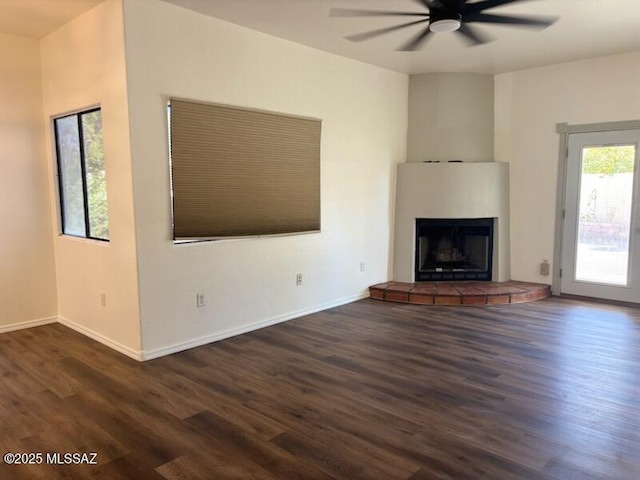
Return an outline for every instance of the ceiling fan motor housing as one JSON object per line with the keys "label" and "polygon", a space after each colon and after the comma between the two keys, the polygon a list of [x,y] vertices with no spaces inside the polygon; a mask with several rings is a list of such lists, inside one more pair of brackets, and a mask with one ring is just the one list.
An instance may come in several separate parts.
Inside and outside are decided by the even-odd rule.
{"label": "ceiling fan motor housing", "polygon": [[449,11],[445,9],[431,7],[430,16],[429,29],[433,32],[447,32],[454,31],[460,28],[462,21],[462,16],[460,13],[453,11]]}

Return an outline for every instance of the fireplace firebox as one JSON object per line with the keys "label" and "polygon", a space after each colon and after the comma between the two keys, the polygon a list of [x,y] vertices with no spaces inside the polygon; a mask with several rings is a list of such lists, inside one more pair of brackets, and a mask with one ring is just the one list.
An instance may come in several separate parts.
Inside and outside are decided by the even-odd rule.
{"label": "fireplace firebox", "polygon": [[490,281],[492,277],[493,239],[494,218],[481,218],[479,219],[416,219],[415,268],[415,281],[485,280]]}

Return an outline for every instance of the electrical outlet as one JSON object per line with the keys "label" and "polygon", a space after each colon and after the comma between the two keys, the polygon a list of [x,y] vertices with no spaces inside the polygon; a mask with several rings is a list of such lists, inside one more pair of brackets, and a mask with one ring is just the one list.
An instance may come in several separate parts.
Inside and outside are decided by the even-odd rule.
{"label": "electrical outlet", "polygon": [[205,306],[205,296],[203,293],[200,293],[196,294],[196,304],[197,308],[201,308]]}
{"label": "electrical outlet", "polygon": [[364,272],[365,270],[365,262],[360,262],[360,272]]}
{"label": "electrical outlet", "polygon": [[540,274],[544,276],[548,276],[550,273],[550,265],[547,259],[543,259],[542,263],[540,265]]}
{"label": "electrical outlet", "polygon": [[302,275],[301,273],[300,273],[296,275],[296,285],[302,285],[303,280]]}
{"label": "electrical outlet", "polygon": [[107,305],[107,296],[104,292],[100,294],[100,303],[102,307],[106,307]]}

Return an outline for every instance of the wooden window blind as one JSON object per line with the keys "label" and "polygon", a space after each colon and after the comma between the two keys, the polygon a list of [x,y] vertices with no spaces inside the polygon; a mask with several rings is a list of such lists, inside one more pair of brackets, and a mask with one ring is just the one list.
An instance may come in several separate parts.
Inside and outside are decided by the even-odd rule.
{"label": "wooden window blind", "polygon": [[170,99],[170,128],[173,204],[174,239],[196,239],[298,233],[320,230],[320,147],[321,125],[320,120],[228,106],[176,99]]}

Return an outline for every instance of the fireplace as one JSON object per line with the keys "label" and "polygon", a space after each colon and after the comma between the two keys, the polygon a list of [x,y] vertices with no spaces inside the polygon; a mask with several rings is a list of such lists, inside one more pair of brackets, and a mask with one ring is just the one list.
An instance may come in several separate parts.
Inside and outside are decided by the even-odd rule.
{"label": "fireplace", "polygon": [[494,218],[481,218],[479,219],[416,219],[415,266],[415,281],[485,280],[489,282],[492,278],[493,241]]}
{"label": "fireplace", "polygon": [[[489,219],[493,229],[493,235],[489,236],[493,252],[490,267],[486,272],[489,281],[502,282],[511,280],[509,237],[509,164],[498,162],[465,162],[461,163],[412,163],[398,164],[397,175],[393,259],[393,280],[399,282],[416,282],[427,277],[419,273],[425,262],[416,267],[416,245],[420,245],[416,219],[452,219],[457,222],[461,219]],[[425,272],[437,274],[443,280],[453,280],[442,276],[445,266],[439,266],[443,271]],[[429,245],[423,245],[423,250]]]}

